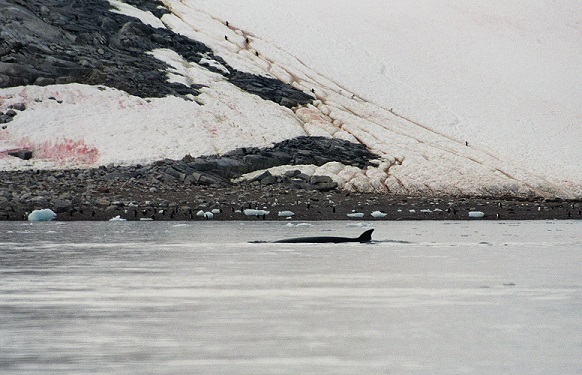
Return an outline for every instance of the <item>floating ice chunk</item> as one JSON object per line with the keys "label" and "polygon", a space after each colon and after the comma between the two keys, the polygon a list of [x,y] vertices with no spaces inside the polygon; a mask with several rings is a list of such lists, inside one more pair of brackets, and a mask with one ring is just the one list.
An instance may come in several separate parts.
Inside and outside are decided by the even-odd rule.
{"label": "floating ice chunk", "polygon": [[196,216],[200,217],[204,217],[205,216],[205,212],[203,210],[199,210],[196,214]]}
{"label": "floating ice chunk", "polygon": [[469,217],[472,218],[482,218],[486,215],[483,212],[479,211],[473,211],[469,212]]}
{"label": "floating ice chunk", "polygon": [[360,218],[364,217],[364,213],[354,212],[347,214],[348,217],[353,218]]}
{"label": "floating ice chunk", "polygon": [[126,219],[120,217],[120,215],[118,215],[114,217],[109,220],[110,221],[126,221]]}
{"label": "floating ice chunk", "polygon": [[374,211],[371,213],[371,217],[372,216],[376,218],[382,218],[386,216],[387,216],[387,214],[381,211],[380,211],[376,210],[378,211]]}
{"label": "floating ice chunk", "polygon": [[204,218],[207,219],[212,219],[214,218],[214,214],[211,212],[205,212],[204,214]]}
{"label": "floating ice chunk", "polygon": [[140,218],[140,221],[153,221],[153,218]]}
{"label": "floating ice chunk", "polygon": [[279,211],[278,214],[279,217],[291,217],[295,215],[294,212],[290,211],[286,210],[288,211]]}
{"label": "floating ice chunk", "polygon": [[50,221],[56,218],[57,214],[50,209],[41,209],[39,210],[33,210],[28,216],[28,221],[36,222],[45,221]]}
{"label": "floating ice chunk", "polygon": [[286,226],[291,227],[311,227],[314,225],[310,223],[295,223],[297,224],[291,223],[287,223]]}
{"label": "floating ice chunk", "polygon": [[212,214],[218,214],[222,212],[222,210],[217,208],[213,209],[211,211]]}
{"label": "floating ice chunk", "polygon": [[242,212],[247,216],[265,216],[271,213],[270,212],[270,211],[254,209],[246,209]]}

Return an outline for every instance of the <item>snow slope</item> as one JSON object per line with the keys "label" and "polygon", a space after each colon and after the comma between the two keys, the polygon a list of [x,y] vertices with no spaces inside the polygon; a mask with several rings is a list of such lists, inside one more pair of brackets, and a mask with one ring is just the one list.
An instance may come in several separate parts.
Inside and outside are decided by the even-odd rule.
{"label": "snow slope", "polygon": [[143,163],[169,157],[223,153],[240,146],[268,146],[275,142],[305,134],[330,136],[361,142],[382,156],[377,167],[366,171],[334,164],[318,168],[305,166],[306,172],[330,175],[346,188],[412,194],[528,194],[582,196],[582,108],[582,85],[582,47],[577,43],[582,35],[582,4],[564,0],[556,4],[520,0],[512,2],[415,1],[404,4],[393,1],[322,1],[315,3],[253,0],[235,7],[225,2],[190,0],[165,0],[172,13],[158,20],[150,13],[113,1],[122,13],[132,15],[156,27],[165,27],[203,42],[238,70],[273,76],[306,92],[313,90],[318,99],[314,105],[292,111],[237,89],[219,75],[184,60],[173,51],[159,50],[151,52],[174,67],[167,77],[173,81],[208,85],[192,103],[175,97],[143,100],[113,89],[75,85],[39,87],[30,86],[0,90],[0,111],[15,103],[25,101],[29,108],[17,116],[8,129],[0,132],[0,147],[25,146],[34,148],[44,160],[22,161],[8,157],[0,158],[0,167],[6,169],[36,167]]}
{"label": "snow slope", "polygon": [[190,0],[189,4],[246,29],[297,57],[305,64],[374,103],[394,110],[436,130],[485,148],[537,172],[562,178],[580,178],[582,172],[582,84],[582,2],[575,0],[551,2],[537,0],[489,1],[438,0],[430,1],[363,0],[358,2],[325,0],[316,2],[301,0],[290,2],[259,0],[247,1],[243,7],[233,7],[230,3],[207,0]]}

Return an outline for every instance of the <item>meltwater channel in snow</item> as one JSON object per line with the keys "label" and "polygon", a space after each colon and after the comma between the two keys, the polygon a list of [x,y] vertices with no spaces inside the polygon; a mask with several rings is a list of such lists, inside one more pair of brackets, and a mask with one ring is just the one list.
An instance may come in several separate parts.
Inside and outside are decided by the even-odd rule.
{"label": "meltwater channel in snow", "polygon": [[306,236],[357,236],[369,226],[349,226],[344,222],[281,223],[275,222],[199,222],[0,223],[0,370],[2,374],[54,373],[65,374],[94,373],[347,374],[403,374],[499,373],[575,374],[582,370],[582,235],[582,223],[577,221],[508,222],[406,222],[374,223],[373,243],[321,244],[248,243]]}

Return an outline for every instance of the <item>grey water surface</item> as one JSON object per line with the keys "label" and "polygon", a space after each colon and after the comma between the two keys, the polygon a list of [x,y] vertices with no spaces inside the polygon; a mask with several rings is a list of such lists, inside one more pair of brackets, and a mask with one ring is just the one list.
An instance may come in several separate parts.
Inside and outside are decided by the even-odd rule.
{"label": "grey water surface", "polygon": [[304,225],[278,222],[134,222],[0,223],[0,374],[410,374],[582,374],[582,221],[482,222],[372,222],[374,243],[315,244],[251,243],[292,237],[322,235],[356,237],[368,227],[341,222],[315,222]]}

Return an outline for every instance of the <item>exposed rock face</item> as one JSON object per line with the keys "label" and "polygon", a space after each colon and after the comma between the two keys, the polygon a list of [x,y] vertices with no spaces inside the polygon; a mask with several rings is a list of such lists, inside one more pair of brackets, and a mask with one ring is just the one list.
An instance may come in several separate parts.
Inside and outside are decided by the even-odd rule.
{"label": "exposed rock face", "polygon": [[[333,161],[348,165],[364,168],[370,165],[370,160],[377,159],[379,156],[369,151],[362,145],[354,144],[344,140],[320,137],[300,137],[281,142],[270,148],[265,149],[255,148],[243,148],[235,150],[223,156],[208,156],[196,158],[187,156],[180,161],[161,161],[153,165],[148,173],[154,172],[160,174],[165,179],[174,179],[187,184],[223,186],[229,184],[231,180],[239,177],[244,174],[255,171],[283,165],[292,165],[311,164],[320,166]],[[328,177],[321,176],[319,179],[299,178],[303,187],[318,188],[317,190],[330,190],[338,186]],[[278,182],[292,182],[291,178],[283,179],[272,179],[269,173],[262,178],[258,177],[254,179],[264,184],[270,184]]]}
{"label": "exposed rock face", "polygon": [[[198,95],[199,85],[193,84],[189,86],[168,82],[165,72],[169,67],[149,54],[152,49],[167,48],[175,51],[191,62],[199,64],[202,58],[216,61],[226,69],[222,70],[206,64],[201,65],[222,75],[241,89],[288,107],[311,102],[313,97],[277,80],[238,71],[231,67],[204,44],[190,39],[166,29],[149,26],[134,18],[112,12],[110,3],[105,0],[0,0],[0,88],[34,84],[43,86],[52,84],[79,83],[113,87],[141,97],[160,97],[168,95]],[[125,2],[145,11],[149,11],[159,18],[169,12],[159,0],[131,0]]]}

